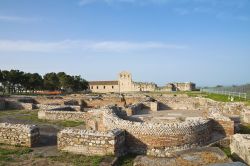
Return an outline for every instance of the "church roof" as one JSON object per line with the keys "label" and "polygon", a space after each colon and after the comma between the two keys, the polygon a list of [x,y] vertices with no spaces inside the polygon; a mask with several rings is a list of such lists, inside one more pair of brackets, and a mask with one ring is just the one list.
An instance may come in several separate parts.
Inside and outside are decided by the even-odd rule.
{"label": "church roof", "polygon": [[118,81],[89,81],[89,85],[118,85]]}

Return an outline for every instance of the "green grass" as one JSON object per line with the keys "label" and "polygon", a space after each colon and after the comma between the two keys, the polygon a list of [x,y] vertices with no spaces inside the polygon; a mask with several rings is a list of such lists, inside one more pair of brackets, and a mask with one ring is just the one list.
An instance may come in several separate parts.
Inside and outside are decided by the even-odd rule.
{"label": "green grass", "polygon": [[130,154],[128,154],[128,155],[120,157],[118,160],[117,165],[122,166],[133,166],[133,161],[136,157],[136,155]]}
{"label": "green grass", "polygon": [[24,120],[28,120],[32,122],[33,123],[40,124],[44,124],[44,123],[56,125],[64,127],[75,127],[80,125],[84,125],[85,124],[84,121],[73,121],[69,120],[59,121],[54,121],[48,120],[38,119],[38,112],[35,110],[30,111],[16,110],[8,110],[4,111],[0,111],[0,117],[2,116],[6,116],[10,117],[10,116],[14,118]]}
{"label": "green grass", "polygon": [[104,158],[105,157],[99,156],[90,156],[78,155],[67,153],[62,153],[62,155],[58,156],[50,157],[51,160],[54,161],[62,162],[67,163],[71,163],[76,166],[83,166],[81,165],[88,166],[98,166]]}
{"label": "green grass", "polygon": [[221,150],[230,158],[232,158],[231,151],[229,147],[225,148],[227,147],[220,147]]}
{"label": "green grass", "polygon": [[250,134],[250,124],[242,124],[240,125],[240,129],[239,133],[242,134]]}
{"label": "green grass", "polygon": [[8,146],[1,144],[0,147],[0,165],[4,165],[11,161],[16,161],[14,160],[22,155],[27,154],[33,151],[30,148],[14,146]]}

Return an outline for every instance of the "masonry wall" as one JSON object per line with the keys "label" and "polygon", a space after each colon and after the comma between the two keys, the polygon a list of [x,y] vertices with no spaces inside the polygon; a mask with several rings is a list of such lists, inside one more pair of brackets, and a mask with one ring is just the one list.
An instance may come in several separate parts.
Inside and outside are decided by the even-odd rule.
{"label": "masonry wall", "polygon": [[121,130],[117,129],[110,131],[104,132],[89,130],[84,130],[78,129],[68,128],[63,130],[58,133],[58,149],[64,151],[70,152],[87,155],[113,155],[120,156],[124,154],[125,132]]}
{"label": "masonry wall", "polygon": [[205,144],[210,140],[211,134],[211,123],[209,120],[199,119],[180,123],[166,124],[154,124],[142,122],[135,122],[123,120],[116,116],[113,110],[107,109],[104,113],[103,117],[105,127],[109,130],[117,128],[126,130],[126,144],[128,152],[140,154],[146,154],[154,156],[163,157],[168,156],[171,152],[181,150],[187,149],[201,145]]}
{"label": "masonry wall", "polygon": [[90,85],[90,88],[91,92],[102,93],[118,92],[117,93],[119,92],[119,85],[103,85],[105,84],[101,85],[101,84],[99,85]]}
{"label": "masonry wall", "polygon": [[246,123],[250,124],[250,111],[246,111],[242,113],[242,119],[244,123]]}
{"label": "masonry wall", "polygon": [[231,141],[230,146],[231,152],[233,156],[238,157],[249,165],[250,165],[250,134],[236,134],[231,137]]}
{"label": "masonry wall", "polygon": [[33,110],[35,107],[36,106],[32,103],[22,103],[17,101],[7,100],[6,102],[6,106],[8,109],[12,109],[23,110],[21,109],[28,110]]}
{"label": "masonry wall", "polygon": [[212,120],[213,122],[213,131],[216,131],[223,135],[228,137],[229,136],[234,135],[234,121],[230,120],[218,120],[214,119]]}
{"label": "masonry wall", "polygon": [[39,129],[34,125],[15,124],[5,123],[0,123],[0,143],[14,145],[19,145],[28,147],[32,147],[35,146],[38,141],[39,137]]}
{"label": "masonry wall", "polygon": [[53,110],[49,111],[41,110],[38,113],[38,118],[41,119],[52,120],[56,121],[60,120],[75,121],[81,121],[85,122],[86,126],[86,128],[96,130],[105,130],[103,129],[102,120],[102,115],[100,112],[100,110],[91,110],[87,112],[66,111],[57,111]]}
{"label": "masonry wall", "polygon": [[88,114],[84,112],[67,111],[46,111],[42,110],[38,112],[38,117],[39,119],[56,120],[68,120],[85,121],[83,120],[88,119],[90,118],[89,114]]}

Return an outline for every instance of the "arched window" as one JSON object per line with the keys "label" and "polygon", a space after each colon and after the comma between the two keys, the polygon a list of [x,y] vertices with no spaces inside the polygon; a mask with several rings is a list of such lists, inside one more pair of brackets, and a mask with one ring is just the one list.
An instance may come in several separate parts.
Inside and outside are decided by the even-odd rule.
{"label": "arched window", "polygon": [[104,89],[107,87],[103,86],[103,90]]}
{"label": "arched window", "polygon": [[98,86],[95,88],[98,89]]}

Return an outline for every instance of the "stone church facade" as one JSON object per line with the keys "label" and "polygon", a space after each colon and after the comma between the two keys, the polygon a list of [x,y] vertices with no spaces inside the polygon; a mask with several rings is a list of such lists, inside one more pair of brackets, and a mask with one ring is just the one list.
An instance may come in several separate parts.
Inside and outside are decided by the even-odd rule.
{"label": "stone church facade", "polygon": [[131,73],[125,71],[120,73],[119,72],[119,77],[118,81],[90,81],[89,84],[89,88],[91,92],[102,93],[115,92],[113,93],[127,92],[131,92],[150,91],[155,91],[157,87],[158,86],[154,83],[137,82],[133,82]]}
{"label": "stone church facade", "polygon": [[183,83],[169,83],[165,86],[163,87],[159,87],[154,83],[138,82],[134,82],[132,79],[132,74],[128,72],[124,71],[120,73],[119,74],[119,79],[116,81],[90,81],[89,84],[89,89],[91,92],[98,93],[107,93],[114,92],[112,93],[131,92],[143,92],[162,91],[192,91],[196,89],[195,84],[191,82]]}

